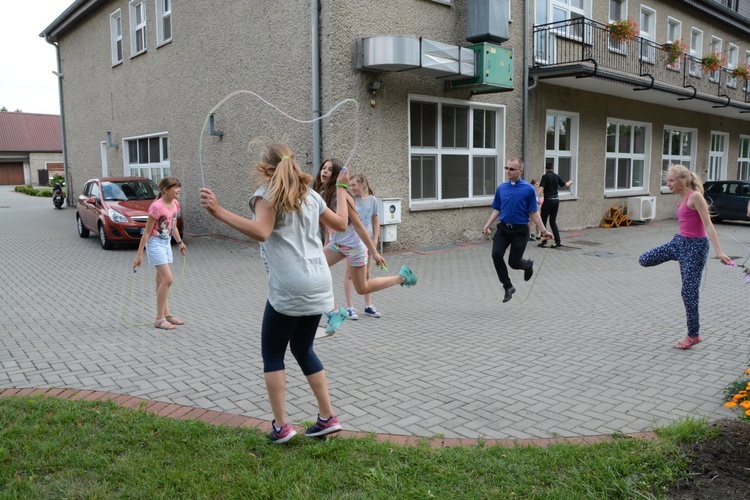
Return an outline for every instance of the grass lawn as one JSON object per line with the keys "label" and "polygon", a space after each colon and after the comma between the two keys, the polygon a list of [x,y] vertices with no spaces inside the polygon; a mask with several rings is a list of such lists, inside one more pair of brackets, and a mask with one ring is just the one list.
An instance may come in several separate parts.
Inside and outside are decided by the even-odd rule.
{"label": "grass lawn", "polygon": [[321,440],[297,436],[285,445],[272,445],[265,434],[246,428],[217,427],[202,422],[172,419],[118,406],[112,402],[72,401],[50,397],[12,397],[0,399],[0,498],[101,498],[124,497],[153,498],[481,498],[661,498],[668,487],[686,474],[686,463],[676,447],[679,441],[705,439],[710,432],[707,421],[690,419],[657,431],[658,440],[621,439],[590,445],[557,444],[545,448],[484,446],[441,448],[396,445],[367,439],[332,438]]}

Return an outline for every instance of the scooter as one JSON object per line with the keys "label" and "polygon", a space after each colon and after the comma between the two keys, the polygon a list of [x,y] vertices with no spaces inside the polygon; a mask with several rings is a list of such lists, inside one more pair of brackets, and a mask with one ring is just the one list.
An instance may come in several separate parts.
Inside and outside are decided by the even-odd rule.
{"label": "scooter", "polygon": [[55,209],[63,209],[64,199],[62,188],[62,185],[59,183],[55,183],[53,187],[53,192],[52,199]]}

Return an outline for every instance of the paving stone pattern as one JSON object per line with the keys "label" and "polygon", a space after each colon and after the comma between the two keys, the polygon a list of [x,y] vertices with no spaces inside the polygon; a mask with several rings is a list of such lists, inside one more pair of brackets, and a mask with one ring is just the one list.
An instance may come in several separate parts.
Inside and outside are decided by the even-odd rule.
{"label": "paving stone pattern", "polygon": [[[535,276],[525,283],[520,271],[510,271],[517,293],[506,305],[490,257],[491,242],[485,239],[437,248],[385,254],[391,274],[406,263],[420,279],[414,288],[394,287],[375,294],[374,302],[384,315],[377,320],[364,315],[362,297],[354,298],[361,319],[346,322],[336,335],[316,342],[316,350],[326,366],[333,404],[346,430],[421,437],[515,439],[594,436],[646,431],[688,415],[718,418],[731,414],[722,405],[722,388],[743,374],[748,354],[748,300],[750,289],[739,270],[720,265],[711,252],[701,302],[703,342],[685,353],[671,347],[686,333],[677,263],[646,269],[636,263],[641,252],[669,240],[677,230],[676,220],[609,229],[594,228],[563,233],[564,248],[545,250],[530,242],[526,255],[535,260]],[[265,271],[256,245],[244,241],[186,234],[187,258],[177,256],[172,268],[178,282],[169,301],[173,312],[188,322],[170,333],[152,328],[155,304],[154,269],[146,265],[133,274],[134,246],[103,251],[95,235],[81,240],[75,230],[75,208],[54,211],[51,200],[18,194],[4,186],[0,189],[0,389],[52,388],[96,391],[264,420],[272,418],[262,377],[259,330],[267,290]],[[291,422],[312,421],[317,411],[314,398],[290,353],[287,357],[287,411]],[[731,223],[717,225],[725,252],[743,261],[750,246],[750,224]],[[337,299],[343,301],[343,263],[332,268]],[[196,197],[183,193],[183,203],[197,203]],[[565,226],[564,205],[559,222]]]}

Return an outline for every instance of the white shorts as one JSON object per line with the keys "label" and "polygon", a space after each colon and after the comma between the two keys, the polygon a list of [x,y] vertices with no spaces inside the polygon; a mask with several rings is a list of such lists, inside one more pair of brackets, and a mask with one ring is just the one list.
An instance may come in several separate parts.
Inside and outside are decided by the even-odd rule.
{"label": "white shorts", "polygon": [[171,245],[171,238],[152,237],[149,238],[149,239],[146,245],[146,253],[150,265],[155,267],[166,264],[171,264],[173,261],[173,255]]}

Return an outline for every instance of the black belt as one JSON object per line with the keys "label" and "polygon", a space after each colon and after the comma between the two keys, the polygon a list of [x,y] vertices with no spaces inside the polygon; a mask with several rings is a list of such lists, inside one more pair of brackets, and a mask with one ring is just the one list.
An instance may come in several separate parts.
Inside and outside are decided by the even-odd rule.
{"label": "black belt", "polygon": [[509,224],[502,221],[498,222],[498,226],[500,226],[504,228],[504,229],[513,230],[519,230],[528,227],[528,223],[526,224]]}

